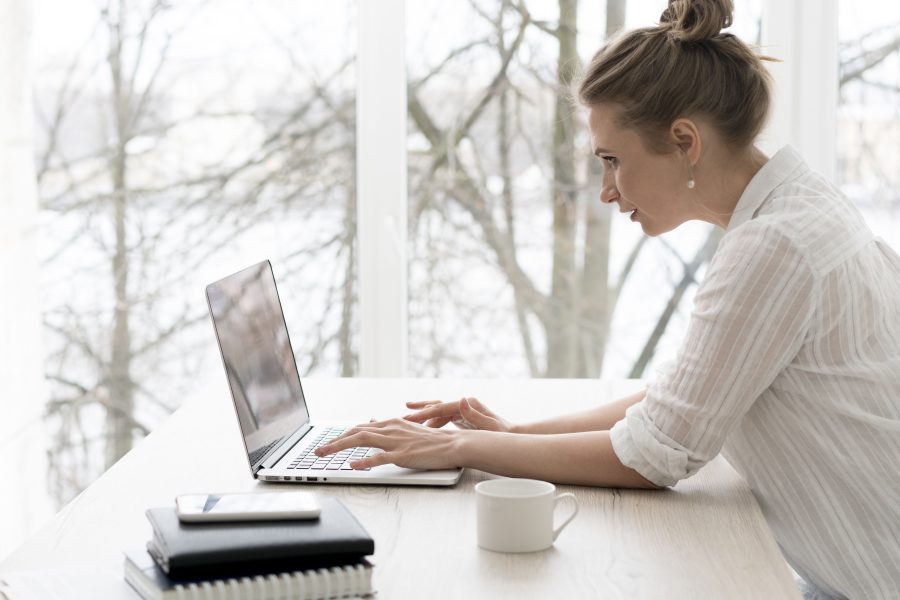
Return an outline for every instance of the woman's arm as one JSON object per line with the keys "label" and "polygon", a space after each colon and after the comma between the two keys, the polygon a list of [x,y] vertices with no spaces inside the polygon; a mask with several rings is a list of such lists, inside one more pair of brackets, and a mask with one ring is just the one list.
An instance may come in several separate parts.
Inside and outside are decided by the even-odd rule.
{"label": "woman's arm", "polygon": [[511,429],[514,433],[537,434],[548,434],[571,433],[593,431],[605,431],[611,429],[614,424],[623,419],[627,408],[640,401],[645,397],[646,389],[614,402],[609,403],[581,412],[568,414],[528,424],[514,425]]}
{"label": "woman's arm", "polygon": [[418,412],[405,416],[406,420],[422,424],[434,428],[439,428],[451,422],[463,429],[474,429],[516,433],[543,434],[568,433],[609,430],[616,423],[624,418],[626,409],[644,398],[646,391],[642,391],[625,398],[584,411],[555,417],[529,424],[514,424],[499,416],[475,398],[464,398],[458,401],[444,402],[433,400],[407,403],[408,408],[419,409]]}
{"label": "woman's arm", "polygon": [[633,470],[622,465],[614,451],[607,431],[599,431],[544,435],[475,430],[462,430],[431,428],[402,418],[360,425],[315,451],[318,456],[330,455],[352,447],[374,447],[384,451],[351,464],[355,469],[368,468],[390,463],[403,467],[422,469],[440,469],[460,467],[470,467],[505,476],[535,478],[561,483],[597,486],[654,489],[653,485]]}
{"label": "woman's arm", "polygon": [[487,431],[468,430],[457,432],[460,437],[458,448],[459,464],[503,476],[540,479],[557,483],[622,488],[661,489],[648,481],[635,471],[623,465],[613,450],[608,431],[595,431],[561,434],[538,435],[530,434],[520,435]]}

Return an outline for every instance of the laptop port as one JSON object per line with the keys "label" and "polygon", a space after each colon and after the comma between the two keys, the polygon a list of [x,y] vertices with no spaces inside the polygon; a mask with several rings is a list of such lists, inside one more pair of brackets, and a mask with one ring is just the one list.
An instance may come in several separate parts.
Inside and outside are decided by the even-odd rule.
{"label": "laptop port", "polygon": [[313,482],[318,481],[318,477],[307,477],[307,481]]}

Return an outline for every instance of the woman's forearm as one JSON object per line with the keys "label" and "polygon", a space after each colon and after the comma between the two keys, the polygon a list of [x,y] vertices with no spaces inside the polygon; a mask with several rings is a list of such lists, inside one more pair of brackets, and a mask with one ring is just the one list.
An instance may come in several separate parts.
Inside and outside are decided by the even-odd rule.
{"label": "woman's forearm", "polygon": [[457,432],[459,442],[456,447],[458,465],[477,469],[504,476],[540,479],[557,483],[607,487],[628,488],[659,489],[634,470],[623,465],[613,450],[608,431],[597,431],[548,435],[522,434],[477,430],[462,430]]}
{"label": "woman's forearm", "polygon": [[604,404],[586,411],[559,416],[533,423],[514,426],[513,431],[517,433],[536,434],[553,434],[595,431],[605,431],[611,429],[614,424],[623,418],[626,409],[644,398],[646,391],[644,390],[611,403]]}

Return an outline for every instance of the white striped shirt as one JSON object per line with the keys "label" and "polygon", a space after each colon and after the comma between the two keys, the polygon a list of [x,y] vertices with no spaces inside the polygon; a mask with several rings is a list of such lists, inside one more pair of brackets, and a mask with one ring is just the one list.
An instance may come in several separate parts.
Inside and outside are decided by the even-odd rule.
{"label": "white striped shirt", "polygon": [[832,596],[854,598],[900,598],[900,257],[870,231],[856,208],[833,186],[811,170],[789,146],[773,156],[753,178],[742,195],[696,296],[686,337],[675,360],[659,370],[644,400],[631,407],[611,431],[612,447],[621,461],[657,485],[669,486],[693,473],[721,452],[749,483],[788,562],[809,582]]}

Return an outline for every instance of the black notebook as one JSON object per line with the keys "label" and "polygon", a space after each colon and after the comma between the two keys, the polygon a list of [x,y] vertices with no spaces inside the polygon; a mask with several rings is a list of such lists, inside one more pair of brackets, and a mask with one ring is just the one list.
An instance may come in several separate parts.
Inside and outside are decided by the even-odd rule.
{"label": "black notebook", "polygon": [[173,507],[149,509],[146,514],[154,530],[153,540],[148,543],[148,550],[168,577],[175,580],[279,572],[325,568],[356,563],[363,557],[374,553],[374,541],[348,509],[337,498],[321,497],[321,515],[317,520],[264,521],[225,523],[181,523]]}

